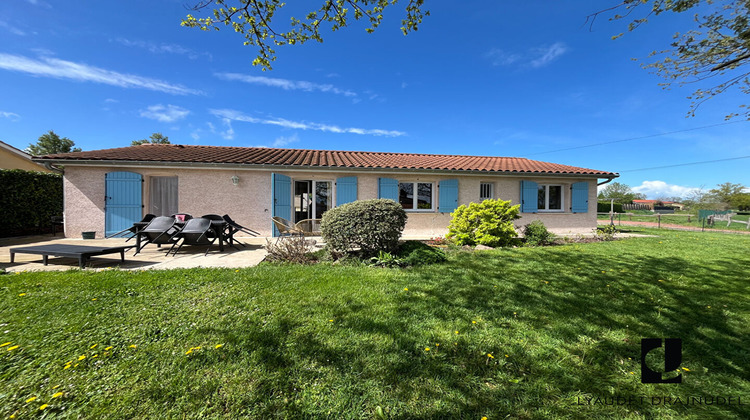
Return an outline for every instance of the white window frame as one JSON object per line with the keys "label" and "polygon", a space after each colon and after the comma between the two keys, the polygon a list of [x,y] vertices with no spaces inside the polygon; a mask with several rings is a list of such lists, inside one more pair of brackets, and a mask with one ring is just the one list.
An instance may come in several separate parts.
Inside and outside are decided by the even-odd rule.
{"label": "white window frame", "polygon": [[316,183],[329,183],[330,187],[330,197],[331,203],[329,210],[336,207],[336,201],[335,192],[336,188],[335,181],[331,179],[319,179],[301,178],[299,179],[292,179],[291,197],[292,209],[292,222],[294,222],[296,209],[295,196],[295,182],[302,182],[311,181],[312,212],[311,218],[315,218],[315,214],[317,210],[317,202],[315,198]]}
{"label": "white window frame", "polygon": [[[436,183],[427,181],[406,181],[398,180],[398,185],[399,203],[400,205],[400,184],[413,184],[413,209],[403,209],[407,212],[435,212],[437,208],[436,203]],[[418,188],[417,184],[432,184],[431,193],[431,209],[417,209],[418,201]]]}
{"label": "white window frame", "polygon": [[[538,208],[537,212],[554,213],[561,213],[565,211],[565,190],[564,185],[560,184],[538,184],[538,188],[544,187],[545,193],[545,208]],[[549,202],[550,196],[549,191],[549,187],[560,187],[560,209],[549,209]]]}
{"label": "white window frame", "polygon": [[[480,191],[479,198],[480,202],[485,200],[488,199],[493,199],[495,198],[494,189],[494,183],[492,182],[480,182]],[[488,186],[490,191],[490,196],[488,197],[483,197],[482,194],[482,190],[484,186]]]}

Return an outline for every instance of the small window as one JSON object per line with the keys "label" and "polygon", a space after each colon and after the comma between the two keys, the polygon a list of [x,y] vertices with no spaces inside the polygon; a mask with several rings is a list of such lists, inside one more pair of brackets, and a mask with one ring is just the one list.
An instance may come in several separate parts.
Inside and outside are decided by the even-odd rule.
{"label": "small window", "polygon": [[538,184],[538,202],[537,206],[539,211],[562,211],[563,209],[562,202],[563,204],[563,190],[562,185],[552,185]]}
{"label": "small window", "polygon": [[480,183],[480,201],[482,201],[495,198],[494,197],[494,184],[492,183]]}
{"label": "small window", "polygon": [[433,210],[433,195],[434,189],[433,183],[411,182],[402,182],[398,184],[399,186],[399,202],[405,210],[419,210],[424,211]]}

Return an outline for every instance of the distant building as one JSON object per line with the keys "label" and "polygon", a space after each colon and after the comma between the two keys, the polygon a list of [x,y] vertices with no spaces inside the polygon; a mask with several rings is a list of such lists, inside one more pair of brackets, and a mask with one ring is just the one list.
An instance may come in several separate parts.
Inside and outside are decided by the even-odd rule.
{"label": "distant building", "polygon": [[50,172],[54,171],[49,170],[43,165],[33,162],[30,155],[4,142],[0,141],[0,169],[20,169],[29,171]]}
{"label": "distant building", "polygon": [[681,210],[684,208],[684,205],[680,203],[670,201],[652,200],[633,200],[633,204],[645,205],[649,207],[653,211],[655,203],[660,202],[665,206],[669,206]]}

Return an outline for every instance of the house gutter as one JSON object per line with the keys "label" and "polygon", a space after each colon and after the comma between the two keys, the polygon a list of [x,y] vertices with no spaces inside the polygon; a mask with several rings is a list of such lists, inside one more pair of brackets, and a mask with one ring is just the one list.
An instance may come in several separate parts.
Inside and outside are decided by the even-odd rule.
{"label": "house gutter", "polygon": [[[592,176],[603,177],[597,174],[577,173],[533,172],[513,171],[491,171],[450,169],[446,170],[407,168],[370,168],[327,166],[316,166],[302,167],[298,165],[269,165],[263,164],[257,165],[197,162],[175,162],[141,161],[96,160],[32,159],[33,161],[47,165],[60,164],[71,167],[78,166],[110,167],[114,166],[125,167],[148,167],[182,169],[189,168],[194,169],[257,170],[270,170],[299,172],[322,171],[392,174],[407,173],[415,173],[427,175],[442,175],[449,174],[486,176],[490,175],[513,176],[523,175],[545,177],[588,177]],[[598,185],[610,182],[620,174],[613,174],[613,176],[608,176],[606,181]]]}

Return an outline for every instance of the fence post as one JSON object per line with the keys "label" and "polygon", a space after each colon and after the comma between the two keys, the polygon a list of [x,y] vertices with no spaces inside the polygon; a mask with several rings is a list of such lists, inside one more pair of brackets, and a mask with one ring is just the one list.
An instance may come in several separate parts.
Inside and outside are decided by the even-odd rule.
{"label": "fence post", "polygon": [[691,221],[691,216],[692,215],[688,214],[688,223],[692,222]]}
{"label": "fence post", "polygon": [[660,229],[661,219],[661,214],[657,214],[658,226],[659,230]]}

